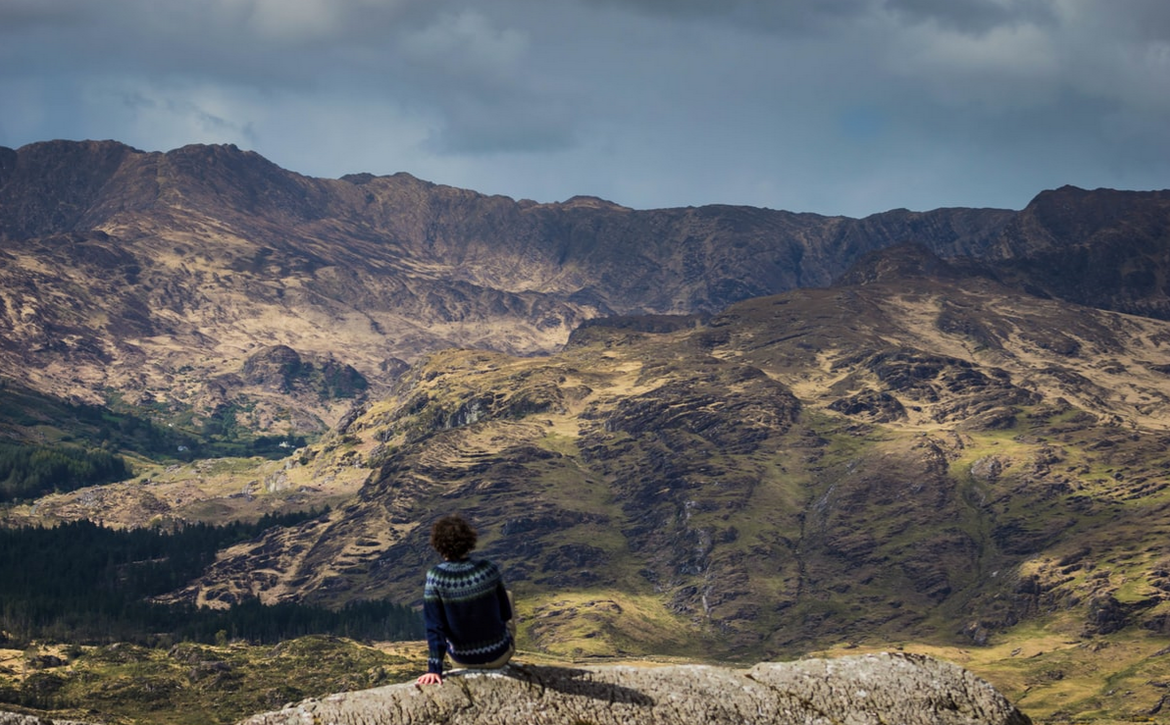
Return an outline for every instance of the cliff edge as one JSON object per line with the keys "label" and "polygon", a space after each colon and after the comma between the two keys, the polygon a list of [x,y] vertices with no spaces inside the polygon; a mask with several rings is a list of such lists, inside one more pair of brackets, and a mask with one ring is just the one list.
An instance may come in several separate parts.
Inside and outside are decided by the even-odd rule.
{"label": "cliff edge", "polygon": [[643,668],[626,666],[572,667],[513,665],[497,672],[458,671],[450,674],[443,684],[424,688],[408,683],[312,699],[245,720],[241,725],[311,725],[318,722],[340,725],[401,725],[431,723],[470,725],[521,722],[535,725],[560,723],[690,725],[719,725],[723,723],[844,723],[862,725],[897,722],[903,725],[1028,725],[1032,722],[989,684],[958,666],[918,655],[884,653],[834,659],[812,659],[786,663],[764,663],[745,670],[696,665]]}

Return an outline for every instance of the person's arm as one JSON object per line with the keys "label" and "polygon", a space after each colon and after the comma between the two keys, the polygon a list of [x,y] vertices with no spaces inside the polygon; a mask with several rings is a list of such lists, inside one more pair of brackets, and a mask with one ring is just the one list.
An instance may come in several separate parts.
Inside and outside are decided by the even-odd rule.
{"label": "person's arm", "polygon": [[428,672],[417,680],[419,684],[432,684],[441,681],[444,658],[446,654],[447,642],[447,622],[441,598],[431,585],[429,576],[424,592],[424,601],[423,610],[428,648]]}

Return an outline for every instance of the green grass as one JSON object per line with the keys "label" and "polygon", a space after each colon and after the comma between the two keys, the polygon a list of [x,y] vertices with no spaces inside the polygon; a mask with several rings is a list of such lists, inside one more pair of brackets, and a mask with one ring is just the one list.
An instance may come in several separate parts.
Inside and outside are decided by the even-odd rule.
{"label": "green grass", "polygon": [[[236,722],[251,714],[279,708],[286,703],[333,693],[407,681],[425,670],[425,648],[417,644],[398,647],[392,652],[333,637],[306,637],[273,646],[179,644],[165,650],[118,644],[97,648],[84,647],[63,666],[44,670],[32,669],[31,659],[49,649],[33,648],[19,664],[0,670],[0,694],[11,700],[26,696],[25,705],[57,716],[83,720],[148,725],[198,725]],[[41,695],[34,694],[39,682]]]}
{"label": "green grass", "polygon": [[547,433],[537,442],[542,448],[567,457],[576,457],[580,455],[577,438],[555,433]]}
{"label": "green grass", "polygon": [[[1067,637],[1058,621],[1034,620],[996,636],[987,647],[960,647],[919,640],[895,645],[896,649],[924,654],[959,664],[991,683],[1039,725],[1081,723],[1100,725],[1159,721],[1149,714],[1166,691],[1165,686],[1170,680],[1170,656],[1158,653],[1170,645],[1170,638],[1128,633],[1083,640]],[[818,653],[829,656],[890,649],[890,642],[840,645]]]}
{"label": "green grass", "polygon": [[661,656],[694,656],[695,642],[711,636],[692,623],[670,612],[659,598],[651,594],[633,595],[623,590],[604,589],[540,594],[517,599],[520,645],[534,647],[544,654],[580,662],[598,658],[639,658],[651,653]]}

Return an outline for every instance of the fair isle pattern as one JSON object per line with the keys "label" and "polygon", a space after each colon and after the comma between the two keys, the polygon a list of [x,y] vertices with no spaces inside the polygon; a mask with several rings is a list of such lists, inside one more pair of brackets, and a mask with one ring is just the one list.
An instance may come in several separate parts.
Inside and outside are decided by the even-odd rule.
{"label": "fair isle pattern", "polygon": [[506,654],[513,645],[512,637],[505,624],[513,615],[498,567],[488,560],[466,560],[457,562],[443,562],[428,570],[424,590],[424,617],[426,621],[428,648],[428,671],[441,674],[447,652],[460,663],[470,665],[493,662]]}
{"label": "fair isle pattern", "polygon": [[465,662],[479,658],[483,659],[485,655],[493,655],[488,660],[496,659],[500,654],[502,649],[506,649],[511,640],[506,630],[504,636],[498,640],[481,646],[468,648],[460,647],[456,647],[452,643],[449,648],[450,653],[458,660]]}
{"label": "fair isle pattern", "polygon": [[445,562],[434,567],[428,572],[424,589],[424,600],[436,601],[440,598],[447,602],[462,602],[481,598],[493,592],[500,579],[500,572],[493,562],[484,560],[479,561]]}

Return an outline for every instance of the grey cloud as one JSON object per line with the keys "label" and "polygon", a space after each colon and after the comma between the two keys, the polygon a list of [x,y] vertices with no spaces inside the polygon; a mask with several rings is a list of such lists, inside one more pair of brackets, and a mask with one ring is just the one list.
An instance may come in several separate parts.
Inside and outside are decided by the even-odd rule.
{"label": "grey cloud", "polygon": [[1051,6],[1052,0],[1013,0],[1007,3],[1000,0],[946,0],[942,3],[935,0],[886,0],[884,7],[914,22],[932,22],[945,29],[964,33],[981,34],[999,27],[1021,23],[1050,24],[1057,20]]}
{"label": "grey cloud", "polygon": [[440,154],[526,153],[562,150],[575,143],[575,104],[563,85],[558,83],[542,55],[548,46],[540,43],[538,26],[524,25],[504,13],[494,17],[486,17],[471,6],[457,11],[442,13],[402,34],[395,52],[396,64],[410,67],[414,73],[400,85],[412,96],[439,112],[427,148]]}
{"label": "grey cloud", "polygon": [[[434,118],[430,149],[440,154],[561,149],[572,143],[574,129],[568,102],[553,84],[542,83],[528,55],[522,15],[500,1],[488,14],[481,3],[455,0],[187,0],[181,3],[159,3],[154,0],[116,0],[102,4],[102,14],[92,13],[97,4],[67,0],[21,0],[0,7],[0,77],[39,77],[51,85],[59,75],[138,78],[140,83],[177,88],[199,83],[254,89],[266,93],[332,93],[393,98]],[[215,127],[216,117],[172,108],[174,114],[200,119],[201,127]],[[225,129],[233,125],[241,132],[247,123],[220,119]],[[55,47],[46,53],[41,36],[49,37]]]}
{"label": "grey cloud", "polygon": [[1106,37],[1120,37],[1149,42],[1170,43],[1170,3],[1165,0],[1116,0],[1110,3],[1094,3],[1089,0],[1083,0],[1072,7],[1074,11],[1084,16],[1083,23],[1104,32]]}
{"label": "grey cloud", "polygon": [[177,100],[173,98],[155,99],[136,92],[123,92],[117,94],[125,107],[133,112],[137,110],[163,111],[172,116],[190,119],[196,125],[209,132],[219,133],[231,138],[242,138],[254,143],[258,140],[255,131],[249,124],[242,125],[215,113],[190,100]]}
{"label": "grey cloud", "polygon": [[682,19],[714,20],[760,31],[792,33],[823,29],[827,23],[852,16],[862,15],[870,11],[875,0],[610,0],[583,0],[586,4],[625,10],[655,16]]}
{"label": "grey cloud", "polygon": [[86,20],[96,17],[99,13],[97,5],[78,0],[8,0],[0,5],[0,26],[5,34],[52,26],[60,27],[81,26]]}
{"label": "grey cloud", "polygon": [[[327,75],[330,67],[347,66],[352,70],[371,71],[380,63],[401,33],[450,4],[444,0],[384,2],[361,0],[289,0],[283,5],[272,0],[189,0],[162,3],[151,0],[116,0],[100,3],[77,0],[20,0],[0,5],[0,57],[21,58],[20,66],[7,65],[0,73],[25,74],[68,64],[74,72],[100,72],[105,69],[151,75],[178,73],[188,76],[223,77],[237,83],[299,83],[307,76]],[[298,4],[319,11],[320,19],[308,11],[298,17],[289,11]]]}

